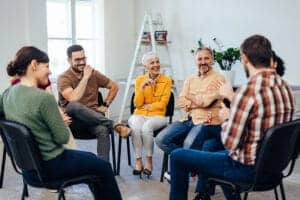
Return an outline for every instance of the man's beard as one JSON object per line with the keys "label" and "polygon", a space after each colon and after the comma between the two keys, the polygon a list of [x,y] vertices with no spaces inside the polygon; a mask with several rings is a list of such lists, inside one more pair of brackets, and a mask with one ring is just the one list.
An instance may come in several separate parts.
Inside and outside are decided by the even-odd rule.
{"label": "man's beard", "polygon": [[82,73],[83,72],[83,68],[81,71],[79,68],[79,67],[84,66],[86,65],[84,64],[80,64],[82,65],[72,65],[72,69],[77,73]]}
{"label": "man's beard", "polygon": [[211,67],[207,65],[200,65],[199,68],[199,76],[206,74],[210,69]]}

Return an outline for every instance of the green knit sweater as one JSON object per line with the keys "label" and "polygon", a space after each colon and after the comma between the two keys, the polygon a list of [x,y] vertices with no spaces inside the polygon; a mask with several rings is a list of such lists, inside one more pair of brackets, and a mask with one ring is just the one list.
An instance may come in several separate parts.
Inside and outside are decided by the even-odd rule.
{"label": "green knit sweater", "polygon": [[30,128],[39,146],[40,151],[44,161],[52,159],[59,155],[64,151],[63,144],[67,143],[69,137],[69,133],[67,128],[63,121],[58,109],[54,96],[42,90],[33,87],[29,87],[19,84],[8,89],[0,96],[0,116],[4,115],[6,119],[15,121],[23,124]]}

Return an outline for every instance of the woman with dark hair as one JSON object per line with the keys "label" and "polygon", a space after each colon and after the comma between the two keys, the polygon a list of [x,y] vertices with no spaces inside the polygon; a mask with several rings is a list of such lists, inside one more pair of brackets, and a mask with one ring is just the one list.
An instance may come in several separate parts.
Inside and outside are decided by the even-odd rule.
{"label": "woman with dark hair", "polygon": [[276,71],[278,75],[282,77],[284,75],[285,71],[285,64],[283,60],[274,52],[276,51],[272,51],[273,57],[273,63],[272,67],[275,68]]}
{"label": "woman with dark hair", "polygon": [[[70,133],[69,141],[64,145],[66,148],[73,149],[77,149],[77,146],[75,140],[71,131],[69,128],[69,124],[70,125],[72,121],[71,117],[64,112],[62,108],[58,107],[63,120],[68,127],[68,129]],[[9,64],[7,67],[7,73],[10,77],[11,75],[10,84],[13,85],[20,83],[21,79],[19,75],[17,75],[17,71]],[[37,88],[44,90],[53,95],[50,78],[48,76],[48,82],[45,84],[36,86],[39,87]]]}
{"label": "woman with dark hair", "polygon": [[[109,162],[100,159],[95,155],[88,152],[64,149],[63,144],[67,143],[70,135],[68,130],[59,112],[54,96],[48,93],[43,90],[37,89],[38,85],[46,85],[48,82],[48,77],[51,73],[49,69],[49,59],[47,54],[35,47],[27,46],[22,48],[17,52],[14,60],[8,64],[7,69],[8,74],[18,75],[20,78],[20,83],[10,87],[5,91],[0,98],[0,115],[4,115],[6,119],[15,121],[23,124],[30,128],[38,144],[43,161],[42,165],[45,178],[50,181],[53,180],[80,176],[83,175],[95,175],[100,177],[101,187],[99,182],[90,183],[91,191],[93,192],[95,199],[121,199],[121,195],[114,177],[112,169]],[[24,172],[26,177],[34,179],[36,175],[29,172]]]}

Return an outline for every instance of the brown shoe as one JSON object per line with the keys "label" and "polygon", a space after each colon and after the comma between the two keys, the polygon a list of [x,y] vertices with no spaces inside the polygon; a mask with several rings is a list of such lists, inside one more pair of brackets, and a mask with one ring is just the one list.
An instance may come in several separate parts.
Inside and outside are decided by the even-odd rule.
{"label": "brown shoe", "polygon": [[114,128],[114,129],[121,137],[126,138],[130,136],[132,131],[129,127],[124,124],[120,123],[119,123],[115,125]]}

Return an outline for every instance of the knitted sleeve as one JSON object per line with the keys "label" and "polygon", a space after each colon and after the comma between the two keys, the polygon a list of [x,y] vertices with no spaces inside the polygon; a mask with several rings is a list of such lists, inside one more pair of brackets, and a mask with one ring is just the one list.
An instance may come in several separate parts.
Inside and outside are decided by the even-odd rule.
{"label": "knitted sleeve", "polygon": [[40,106],[39,110],[43,119],[51,131],[53,135],[53,139],[56,143],[61,144],[66,144],[69,138],[69,132],[66,126],[63,121],[58,109],[58,106],[53,95],[49,94],[47,94],[43,96]]}

